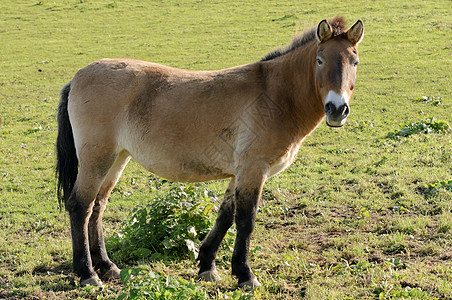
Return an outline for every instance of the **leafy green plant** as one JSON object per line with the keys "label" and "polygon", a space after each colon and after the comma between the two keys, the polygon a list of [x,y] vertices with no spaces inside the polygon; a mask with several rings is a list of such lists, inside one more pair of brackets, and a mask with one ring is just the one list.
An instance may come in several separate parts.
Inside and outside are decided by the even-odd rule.
{"label": "leafy green plant", "polygon": [[438,180],[434,182],[429,184],[426,184],[422,186],[418,189],[426,198],[430,198],[442,193],[447,193],[445,194],[452,192],[452,180],[444,180],[440,181]]}
{"label": "leafy green plant", "polygon": [[375,268],[374,264],[367,261],[361,261],[355,264],[350,264],[347,260],[343,259],[342,258],[342,262],[333,267],[332,270],[337,272],[338,275],[350,274],[355,275],[357,274],[360,275],[366,274],[370,269]]}
{"label": "leafy green plant", "polygon": [[169,189],[162,189],[163,194],[152,200],[150,204],[136,207],[129,220],[123,223],[121,232],[111,237],[112,248],[118,250],[127,255],[126,260],[131,259],[150,257],[156,259],[164,255],[179,257],[189,254],[192,258],[196,258],[200,244],[214,223],[214,216],[213,212],[215,208],[212,200],[216,198],[212,191],[192,185],[182,185],[170,184]]}
{"label": "leafy green plant", "polygon": [[436,299],[438,298],[429,297],[429,293],[425,291],[418,287],[414,288],[409,287],[409,286],[404,288],[399,285],[397,285],[388,291],[384,291],[377,289],[376,292],[378,299],[407,299],[405,298],[412,299]]}
{"label": "leafy green plant", "polygon": [[[163,300],[170,299],[198,300],[205,299],[212,299],[204,290],[200,284],[195,283],[193,279],[188,281],[179,276],[162,276],[154,272],[139,267],[137,268],[122,269],[120,277],[125,286],[118,298],[119,300],[128,299],[132,300],[139,299]],[[224,292],[218,292],[215,298],[218,299],[241,300],[248,300],[254,298],[259,298],[261,292],[258,288],[248,292],[239,290]]]}
{"label": "leafy green plant", "polygon": [[452,180],[445,180],[441,181],[436,181],[433,183],[426,185],[426,189],[427,189],[429,193],[434,193],[442,189],[450,191],[452,191]]}
{"label": "leafy green plant", "polygon": [[121,281],[125,284],[123,290],[118,299],[151,299],[155,300],[174,299],[207,299],[207,294],[202,288],[194,283],[193,279],[188,281],[178,276],[172,276],[164,277],[143,268],[131,268],[127,269],[123,269],[120,274]]}
{"label": "leafy green plant", "polygon": [[438,96],[439,97],[429,96],[423,96],[416,101],[421,102],[425,104],[430,104],[434,106],[441,105],[442,103],[442,98]]}
{"label": "leafy green plant", "polygon": [[394,132],[389,133],[387,137],[393,139],[397,139],[401,137],[408,137],[415,134],[446,133],[450,133],[452,129],[448,122],[439,120],[435,118],[429,118],[418,122],[411,122],[404,125],[401,130]]}

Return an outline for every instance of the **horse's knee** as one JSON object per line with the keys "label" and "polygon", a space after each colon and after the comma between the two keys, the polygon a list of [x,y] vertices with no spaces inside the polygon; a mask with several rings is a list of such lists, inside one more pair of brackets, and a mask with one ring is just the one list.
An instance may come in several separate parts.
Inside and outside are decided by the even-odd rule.
{"label": "horse's knee", "polygon": [[249,190],[241,190],[237,189],[235,197],[235,221],[237,228],[239,234],[241,230],[242,234],[246,235],[250,234],[253,229],[257,210],[258,203],[260,196],[260,190],[257,188]]}

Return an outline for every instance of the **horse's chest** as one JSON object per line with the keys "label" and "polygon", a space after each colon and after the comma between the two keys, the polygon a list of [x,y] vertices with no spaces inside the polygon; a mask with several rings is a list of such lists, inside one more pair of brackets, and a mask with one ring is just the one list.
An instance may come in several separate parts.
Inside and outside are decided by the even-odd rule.
{"label": "horse's chest", "polygon": [[270,166],[270,176],[273,176],[279,173],[287,168],[295,159],[298,153],[298,151],[300,146],[299,144],[295,144],[290,147],[286,153],[273,162]]}

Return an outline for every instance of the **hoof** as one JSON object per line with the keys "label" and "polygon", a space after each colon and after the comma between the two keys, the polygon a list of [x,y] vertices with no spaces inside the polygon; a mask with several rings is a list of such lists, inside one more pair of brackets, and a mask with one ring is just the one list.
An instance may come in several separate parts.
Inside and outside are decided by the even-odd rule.
{"label": "hoof", "polygon": [[81,281],[80,283],[81,287],[86,287],[84,286],[90,285],[94,287],[98,287],[102,288],[103,287],[103,283],[102,282],[98,277],[97,274],[95,277],[91,277],[87,279]]}
{"label": "hoof", "polygon": [[203,280],[206,281],[211,282],[215,282],[220,280],[220,278],[218,273],[215,268],[212,270],[206,271],[199,274],[198,277]]}
{"label": "hoof", "polygon": [[120,271],[121,271],[117,266],[113,265],[110,269],[101,276],[103,280],[108,281],[118,279],[120,278]]}
{"label": "hoof", "polygon": [[239,284],[239,288],[241,288],[245,290],[253,290],[253,289],[261,286],[261,285],[257,279],[258,278],[254,277],[253,278],[247,281],[240,283]]}

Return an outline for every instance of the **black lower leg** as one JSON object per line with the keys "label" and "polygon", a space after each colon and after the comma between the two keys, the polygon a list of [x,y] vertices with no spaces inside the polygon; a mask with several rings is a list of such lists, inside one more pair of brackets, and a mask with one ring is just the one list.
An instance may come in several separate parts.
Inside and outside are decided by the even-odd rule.
{"label": "black lower leg", "polygon": [[[107,254],[103,235],[102,222],[102,216],[106,205],[106,201],[100,201],[96,199],[91,216],[89,222],[88,232],[89,232],[90,253],[91,255],[93,266],[100,271],[101,278],[113,268],[117,267],[112,263]],[[111,279],[109,278],[103,278],[106,279]]]}
{"label": "black lower leg", "polygon": [[249,258],[250,238],[254,227],[257,205],[259,194],[259,190],[258,189],[251,191],[236,190],[236,209],[235,220],[237,229],[237,233],[232,260],[232,274],[238,278],[239,285],[252,279],[255,277],[251,270],[249,263]]}
{"label": "black lower leg", "polygon": [[73,254],[73,269],[76,274],[80,276],[81,281],[91,278],[97,277],[92,266],[91,256],[89,251],[88,228],[88,220],[91,213],[90,207],[85,207],[81,205],[81,201],[77,200],[74,193],[68,201],[67,208],[70,215],[71,231]]}
{"label": "black lower leg", "polygon": [[197,260],[199,261],[199,274],[204,273],[202,272],[210,271],[215,269],[215,261],[216,255],[222,240],[230,227],[232,226],[234,217],[234,200],[232,191],[228,189],[225,195],[225,197],[220,207],[217,219],[214,226],[207,236],[203,242],[201,247],[199,253]]}

